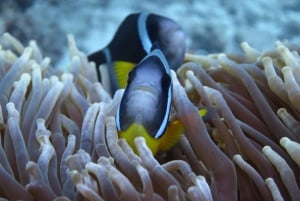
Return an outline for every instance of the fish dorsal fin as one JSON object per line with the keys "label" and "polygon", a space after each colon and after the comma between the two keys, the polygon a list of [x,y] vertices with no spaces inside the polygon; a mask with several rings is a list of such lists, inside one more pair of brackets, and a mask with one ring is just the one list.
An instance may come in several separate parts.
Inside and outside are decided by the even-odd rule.
{"label": "fish dorsal fin", "polygon": [[117,79],[116,79],[119,86],[119,88],[125,88],[127,83],[128,77],[129,72],[137,65],[135,64],[130,62],[124,61],[115,61],[113,66],[114,66],[115,75]]}

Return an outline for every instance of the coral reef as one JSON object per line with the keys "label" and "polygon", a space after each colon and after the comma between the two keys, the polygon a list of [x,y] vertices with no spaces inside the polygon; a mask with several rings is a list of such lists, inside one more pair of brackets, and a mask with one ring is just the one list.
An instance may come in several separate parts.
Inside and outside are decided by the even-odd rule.
{"label": "coral reef", "polygon": [[[73,37],[69,36],[70,63],[65,73],[52,68],[49,58],[43,56],[35,41],[31,41],[27,47],[7,33],[3,35],[0,51],[0,181],[0,200],[171,200],[299,200],[300,135],[299,131],[300,107],[299,102],[300,66],[299,47],[277,42],[275,49],[260,53],[246,43],[242,43],[243,54],[224,54],[198,55],[186,54],[185,63],[177,72],[172,72],[174,118],[178,118],[186,129],[178,144],[168,152],[160,153],[154,157],[142,138],[135,138],[135,144],[138,154],[134,153],[124,139],[118,139],[114,118],[123,90],[118,90],[112,98],[97,80],[94,64],[87,61],[86,55],[77,48]],[[206,107],[209,111],[208,117],[203,119],[199,116],[198,107]]]}

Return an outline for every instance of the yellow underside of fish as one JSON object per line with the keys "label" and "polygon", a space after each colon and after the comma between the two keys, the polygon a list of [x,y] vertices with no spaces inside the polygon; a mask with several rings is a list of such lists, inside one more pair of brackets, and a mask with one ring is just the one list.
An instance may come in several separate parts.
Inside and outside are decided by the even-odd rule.
{"label": "yellow underside of fish", "polygon": [[164,134],[161,138],[157,139],[154,138],[149,135],[143,125],[137,124],[132,124],[127,130],[119,132],[119,137],[122,138],[126,139],[127,143],[131,146],[133,150],[137,153],[134,143],[134,139],[139,136],[144,137],[147,144],[147,145],[154,155],[159,151],[166,151],[174,146],[178,142],[180,137],[183,132],[183,127],[181,123],[177,120],[176,121],[170,122],[168,125]]}
{"label": "yellow underside of fish", "polygon": [[127,130],[119,132],[119,137],[122,138],[126,139],[127,143],[132,147],[135,152],[137,152],[137,151],[134,144],[134,139],[139,136],[144,137],[147,145],[154,155],[159,151],[165,151],[169,149],[177,143],[180,137],[180,136],[183,132],[183,128],[180,122],[178,121],[174,121],[169,124],[164,134],[161,138],[157,139],[154,138],[149,135],[143,125],[137,124],[135,123],[130,126]]}
{"label": "yellow underside of fish", "polygon": [[137,64],[125,61],[115,61],[113,65],[114,65],[114,69],[117,80],[120,89],[121,88],[125,88],[127,83],[128,78],[128,74],[136,65]]}
{"label": "yellow underside of fish", "polygon": [[[166,151],[176,145],[180,138],[184,130],[184,129],[180,121],[176,120],[175,121],[169,122],[165,132],[161,138],[157,139],[154,138],[149,135],[143,125],[134,123],[130,126],[127,130],[119,132],[119,137],[122,138],[126,139],[127,143],[131,146],[135,153],[137,153],[137,151],[134,144],[134,139],[139,136],[144,138],[146,142],[147,145],[154,155],[159,151]],[[207,116],[208,110],[204,108],[199,110],[199,115],[204,118],[206,114]]]}
{"label": "yellow underside of fish", "polygon": [[131,146],[133,150],[137,153],[137,151],[134,144],[134,139],[139,136],[144,137],[148,147],[150,148],[153,154],[157,154],[156,153],[158,150],[161,139],[156,139],[151,137],[147,132],[143,125],[139,124],[133,123],[129,128],[124,131],[120,131],[119,133],[119,137],[122,138],[126,139],[127,143]]}

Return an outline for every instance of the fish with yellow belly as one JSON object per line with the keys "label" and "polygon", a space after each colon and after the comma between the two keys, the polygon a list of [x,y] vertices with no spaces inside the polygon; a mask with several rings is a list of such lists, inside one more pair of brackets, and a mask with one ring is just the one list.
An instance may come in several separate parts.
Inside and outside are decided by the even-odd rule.
{"label": "fish with yellow belly", "polygon": [[164,55],[160,49],[155,49],[144,58],[129,74],[127,83],[116,117],[116,123],[120,138],[125,138],[131,147],[134,147],[134,138],[138,136],[144,137],[148,146],[154,154],[160,149],[160,143],[164,138],[164,134],[168,123],[171,106],[172,88],[169,65]]}

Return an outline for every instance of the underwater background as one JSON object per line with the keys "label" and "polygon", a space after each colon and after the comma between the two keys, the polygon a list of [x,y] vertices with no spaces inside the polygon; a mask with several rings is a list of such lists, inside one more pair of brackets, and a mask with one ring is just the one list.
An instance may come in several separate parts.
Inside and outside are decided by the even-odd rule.
{"label": "underwater background", "polygon": [[[300,195],[300,52],[298,10],[300,3],[292,0],[281,2],[273,0],[263,1],[185,1],[175,2],[170,0],[145,2],[140,1],[52,0],[0,0],[0,194],[0,200],[50,200],[58,201],[85,200],[95,201],[106,200],[211,200],[222,201],[253,200],[300,201]],[[114,78],[105,67],[98,68],[102,78],[100,83],[95,62],[88,62],[89,54],[106,46],[112,38],[118,26],[128,14],[144,11],[155,13],[173,19],[184,28],[187,38],[187,49],[182,66],[175,71],[171,71],[171,79],[156,68],[141,68],[161,73],[161,87],[154,91],[168,91],[167,96],[155,96],[162,102],[172,103],[169,126],[177,122],[181,128],[175,130],[183,134],[176,145],[167,151],[162,150],[153,156],[143,137],[138,137],[130,144],[131,136],[123,138],[119,118],[124,108],[121,102],[130,88],[117,90],[113,97],[108,83]],[[146,118],[156,115],[165,117],[169,110],[158,109],[137,97],[138,101],[127,101],[132,106],[142,107],[147,113]],[[127,87],[134,81],[142,79],[152,85],[157,76],[146,72],[141,75],[139,65],[132,72]],[[141,53],[133,50],[134,45],[131,41],[129,45],[118,45],[116,49],[126,47],[122,53]],[[168,147],[172,136],[164,135],[165,143],[162,148]],[[147,84],[135,89],[151,92]],[[151,54],[145,58],[155,64],[157,60]],[[57,71],[52,67],[63,68],[65,72]],[[128,34],[136,33],[128,31],[124,40],[128,42]],[[199,117],[199,109],[207,112]],[[127,110],[134,114],[136,110]],[[166,124],[166,117],[161,122]],[[169,65],[162,61],[164,67]]]}
{"label": "underwater background", "polygon": [[80,49],[88,54],[103,47],[109,42],[120,23],[127,15],[134,12],[147,11],[166,16],[178,22],[184,29],[188,38],[187,45],[189,51],[200,54],[222,52],[231,52],[238,53],[240,49],[240,43],[245,40],[251,45],[262,51],[269,48],[275,41],[288,39],[292,43],[300,43],[300,26],[299,15],[300,1],[294,0],[285,1],[273,0],[240,1],[220,0],[192,0],[176,1],[170,0],[160,1],[156,0],[146,1],[125,0],[121,1],[115,0],[66,0],[62,1],[56,0],[1,0],[0,5],[0,35],[7,31],[26,44],[32,39],[37,41],[45,55],[51,57],[54,66],[63,66],[66,58],[67,41],[66,34],[73,34]]}

